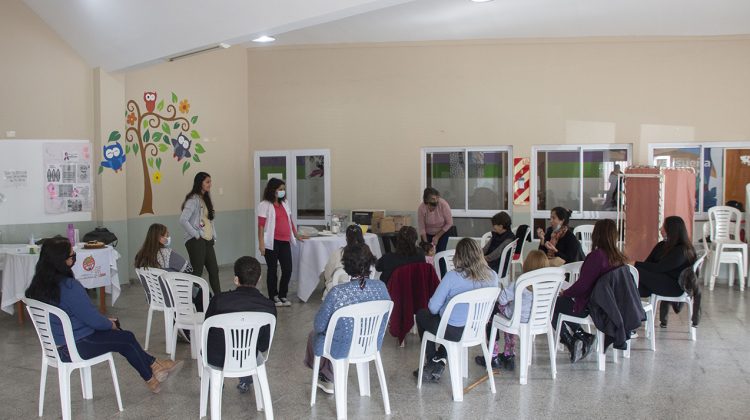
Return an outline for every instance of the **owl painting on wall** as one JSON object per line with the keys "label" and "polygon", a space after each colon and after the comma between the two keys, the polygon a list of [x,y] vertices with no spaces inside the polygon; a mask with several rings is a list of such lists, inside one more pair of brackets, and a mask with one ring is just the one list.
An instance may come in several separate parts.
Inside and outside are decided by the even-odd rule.
{"label": "owl painting on wall", "polygon": [[110,145],[105,145],[103,148],[103,155],[105,160],[101,162],[101,166],[109,168],[117,172],[121,170],[123,165],[126,161],[126,157],[124,151],[122,147],[119,143],[115,143]]}
{"label": "owl painting on wall", "polygon": [[176,139],[170,139],[174,149],[173,156],[180,162],[183,158],[190,158],[192,155],[189,149],[190,149],[192,141],[183,133],[180,133]]}
{"label": "owl painting on wall", "polygon": [[143,98],[145,103],[146,109],[149,112],[153,112],[155,108],[157,96],[157,92],[144,92],[144,94]]}

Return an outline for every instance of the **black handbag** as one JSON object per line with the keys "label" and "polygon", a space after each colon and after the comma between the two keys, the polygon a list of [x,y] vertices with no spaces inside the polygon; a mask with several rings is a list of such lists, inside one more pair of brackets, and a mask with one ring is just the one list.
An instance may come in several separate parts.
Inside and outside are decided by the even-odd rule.
{"label": "black handbag", "polygon": [[116,235],[104,227],[96,227],[94,230],[87,233],[83,236],[82,241],[84,242],[95,241],[99,241],[111,246],[116,247],[118,239]]}

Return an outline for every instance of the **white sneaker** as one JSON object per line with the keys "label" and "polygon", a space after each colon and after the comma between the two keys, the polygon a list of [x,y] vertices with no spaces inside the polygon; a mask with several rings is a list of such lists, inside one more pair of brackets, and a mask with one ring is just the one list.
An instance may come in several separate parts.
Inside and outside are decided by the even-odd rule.
{"label": "white sneaker", "polygon": [[292,305],[291,301],[290,301],[286,298],[280,298],[281,302],[282,302],[282,306],[286,306],[288,307]]}
{"label": "white sneaker", "polygon": [[279,307],[282,306],[283,306],[283,302],[280,300],[278,296],[275,296],[273,299],[275,306]]}
{"label": "white sneaker", "polygon": [[317,386],[324,392],[328,394],[333,394],[334,392],[334,384],[321,375],[319,375]]}

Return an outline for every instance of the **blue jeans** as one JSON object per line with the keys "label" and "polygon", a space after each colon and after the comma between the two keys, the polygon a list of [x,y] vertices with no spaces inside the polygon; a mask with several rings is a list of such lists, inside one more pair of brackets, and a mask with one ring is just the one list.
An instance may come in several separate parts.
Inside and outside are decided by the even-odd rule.
{"label": "blue jeans", "polygon": [[[153,375],[151,366],[156,359],[144,351],[140,345],[132,332],[120,330],[109,330],[105,331],[98,331],[75,342],[79,355],[84,359],[90,359],[109,352],[115,352],[119,353],[126,358],[131,365],[136,369],[142,378],[146,381],[150,380]],[[59,350],[60,356],[63,362],[70,362],[70,357],[68,351],[67,346],[62,346]]]}

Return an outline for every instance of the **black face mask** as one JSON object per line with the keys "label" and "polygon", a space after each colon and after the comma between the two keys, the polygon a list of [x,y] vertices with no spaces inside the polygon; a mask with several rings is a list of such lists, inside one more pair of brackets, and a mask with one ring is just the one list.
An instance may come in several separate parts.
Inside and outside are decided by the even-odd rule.
{"label": "black face mask", "polygon": [[72,259],[72,263],[71,266],[74,266],[76,262],[77,258],[77,254],[75,252],[70,258]]}

